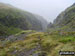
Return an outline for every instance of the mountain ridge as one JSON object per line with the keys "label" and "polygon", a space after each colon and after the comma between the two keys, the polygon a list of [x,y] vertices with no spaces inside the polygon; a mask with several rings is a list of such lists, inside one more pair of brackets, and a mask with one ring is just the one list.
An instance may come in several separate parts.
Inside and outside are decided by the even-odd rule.
{"label": "mountain ridge", "polygon": [[[21,30],[35,30],[40,31],[41,30],[42,32],[43,28],[44,25],[41,24],[45,23],[40,21],[40,19],[39,21],[40,17],[39,16],[39,20],[38,18],[32,13],[19,9],[11,5],[2,3],[0,5],[0,24],[4,26],[2,27],[13,28],[19,28]],[[0,30],[0,32],[4,31],[5,30]],[[0,28],[2,28],[1,26]],[[12,32],[12,29],[11,30]],[[8,31],[7,32],[8,34]]]}
{"label": "mountain ridge", "polygon": [[[75,5],[73,3],[73,5],[69,7],[64,11],[60,13],[54,21],[52,25],[55,27],[51,27],[53,28],[56,29],[66,31],[64,30],[69,31],[74,31],[75,27]],[[49,25],[50,26],[49,24],[48,26],[50,29]]]}

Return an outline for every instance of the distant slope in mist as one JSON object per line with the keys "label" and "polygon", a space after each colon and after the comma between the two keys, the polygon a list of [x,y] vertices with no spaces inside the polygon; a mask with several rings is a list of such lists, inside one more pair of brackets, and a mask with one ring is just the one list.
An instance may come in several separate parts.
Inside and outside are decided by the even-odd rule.
{"label": "distant slope in mist", "polygon": [[41,16],[37,15],[34,16],[41,22],[43,29],[43,31],[47,29],[48,22]]}

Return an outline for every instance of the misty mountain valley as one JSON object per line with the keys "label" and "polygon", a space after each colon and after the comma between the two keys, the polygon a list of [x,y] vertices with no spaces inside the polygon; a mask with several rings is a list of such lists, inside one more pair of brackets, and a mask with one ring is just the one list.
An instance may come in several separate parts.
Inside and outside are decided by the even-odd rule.
{"label": "misty mountain valley", "polygon": [[[23,10],[16,7],[12,5],[5,3],[0,3],[0,56],[71,56],[75,56],[75,7],[75,3],[66,8],[65,10],[60,13],[59,14],[56,18],[56,19],[53,20],[53,22],[49,22],[45,19],[44,18],[44,17],[34,13]],[[64,54],[62,55],[58,52],[62,52],[60,51],[72,52],[70,51],[74,52],[74,55],[73,53],[66,55]]]}

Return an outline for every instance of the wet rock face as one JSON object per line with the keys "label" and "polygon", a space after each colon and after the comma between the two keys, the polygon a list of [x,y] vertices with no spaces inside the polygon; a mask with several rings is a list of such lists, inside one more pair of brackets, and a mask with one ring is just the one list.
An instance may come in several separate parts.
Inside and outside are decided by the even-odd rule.
{"label": "wet rock face", "polygon": [[0,36],[0,40],[3,41],[5,40],[5,38],[9,37],[7,36]]}
{"label": "wet rock face", "polygon": [[[58,15],[57,17],[53,22],[54,28],[53,26],[54,31],[56,28],[56,30],[60,29],[58,30],[69,31],[75,31],[75,26],[74,28],[75,24],[75,2],[73,5],[69,7]],[[52,26],[52,25],[51,22],[48,26],[50,30]]]}
{"label": "wet rock face", "polygon": [[9,40],[13,42],[14,41],[20,40],[24,40],[26,36],[26,34],[22,34],[18,36],[11,35],[9,36],[5,39],[6,41]]}
{"label": "wet rock face", "polygon": [[75,6],[75,3],[72,5]]}

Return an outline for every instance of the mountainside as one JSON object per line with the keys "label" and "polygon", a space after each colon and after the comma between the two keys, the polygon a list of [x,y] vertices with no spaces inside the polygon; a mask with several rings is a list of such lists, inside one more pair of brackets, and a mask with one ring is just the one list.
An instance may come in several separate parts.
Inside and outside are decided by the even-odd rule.
{"label": "mountainside", "polygon": [[[53,24],[50,23],[50,24],[48,25],[49,28],[54,28],[54,29],[60,28],[61,30],[66,30],[67,31],[67,30],[71,30],[71,31],[75,30],[75,4],[72,5],[73,5],[68,8],[57,16],[57,18],[54,20]],[[53,25],[51,26],[51,25]],[[52,26],[54,26],[52,27]]]}
{"label": "mountainside", "polygon": [[[64,54],[59,52],[64,51],[73,51],[71,52],[75,51],[75,17],[74,19],[75,15],[74,17],[75,11],[74,11],[75,9],[75,4],[68,8],[57,17],[54,21],[54,22],[49,24],[48,27],[48,28],[52,30],[47,32],[46,30],[44,33],[44,31],[46,28],[47,23],[42,17],[35,14],[30,13],[16,8],[10,5],[1,3],[0,6],[0,56],[65,56],[65,54],[69,53],[67,52],[65,52],[64,55],[62,55],[60,54]],[[70,56],[73,56],[74,54],[71,55],[70,53]],[[69,32],[66,31],[68,30]],[[36,30],[38,31],[35,31]],[[55,31],[52,31],[53,30]],[[60,31],[57,31],[58,30]],[[62,30],[64,31],[61,31]]]}
{"label": "mountainside", "polygon": [[43,26],[43,30],[44,32],[47,28],[48,23],[45,19],[44,20],[42,16],[36,15],[35,16],[40,22],[41,20],[42,28]]}
{"label": "mountainside", "polygon": [[[18,28],[19,30],[37,30],[40,31],[41,30],[42,31],[43,28],[42,22],[37,17],[36,18],[35,15],[26,11],[24,11],[20,9],[16,8],[12,6],[11,5],[5,4],[4,3],[0,3],[0,33],[1,33],[0,35],[4,33],[4,34],[9,32],[12,32],[12,30],[15,30],[13,28],[16,28],[17,29]],[[7,30],[10,29],[9,31]],[[5,28],[7,28],[6,30]],[[3,27],[5,27],[3,28]],[[2,29],[4,29],[2,30]],[[18,32],[17,30],[16,30]],[[6,31],[6,32],[5,32]],[[14,33],[14,32],[13,33]]]}

